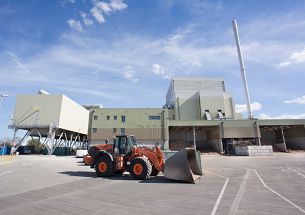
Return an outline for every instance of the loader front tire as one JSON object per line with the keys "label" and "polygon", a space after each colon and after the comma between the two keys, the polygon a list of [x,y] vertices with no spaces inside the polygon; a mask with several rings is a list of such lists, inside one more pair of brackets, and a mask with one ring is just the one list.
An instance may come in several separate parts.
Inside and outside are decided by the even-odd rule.
{"label": "loader front tire", "polygon": [[152,166],[150,162],[147,158],[143,157],[135,157],[131,162],[129,167],[129,171],[132,177],[137,180],[143,180],[147,179],[150,175],[152,171]]}
{"label": "loader front tire", "polygon": [[96,168],[96,174],[101,177],[110,177],[112,174],[113,168],[113,164],[111,160],[108,156],[104,155],[100,155],[102,156],[97,160],[95,170]]}

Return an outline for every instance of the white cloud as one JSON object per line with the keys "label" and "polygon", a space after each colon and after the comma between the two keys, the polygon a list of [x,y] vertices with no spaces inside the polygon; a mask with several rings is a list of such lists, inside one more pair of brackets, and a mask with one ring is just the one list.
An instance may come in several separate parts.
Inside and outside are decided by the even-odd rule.
{"label": "white cloud", "polygon": [[85,12],[81,12],[80,14],[82,18],[82,20],[85,26],[90,26],[94,24],[94,23],[88,16]]}
{"label": "white cloud", "polygon": [[67,3],[74,4],[75,2],[75,0],[63,0],[59,2],[63,8],[64,7],[65,7]]}
{"label": "white cloud", "polygon": [[69,20],[67,20],[67,22],[71,29],[75,30],[79,32],[83,32],[83,27],[80,21],[71,19]]}
{"label": "white cloud", "polygon": [[152,68],[153,73],[157,75],[162,77],[164,79],[168,79],[172,78],[173,74],[171,73],[169,73],[165,72],[165,71],[160,64],[154,64],[153,63]]}
{"label": "white cloud", "polygon": [[278,116],[274,116],[274,117],[268,115],[264,113],[260,113],[262,114],[259,114],[258,118],[261,119],[305,119],[305,113],[299,114],[283,114]]}
{"label": "white cloud", "polygon": [[19,68],[21,68],[24,72],[28,73],[32,73],[31,72],[27,66],[23,63],[21,61],[18,56],[17,57],[14,53],[10,52],[8,52],[6,53],[10,56],[10,60],[14,62],[15,64],[19,66]]}
{"label": "white cloud", "polygon": [[[83,12],[79,12],[85,27],[92,26],[94,23],[92,19],[90,18],[93,18],[97,23],[102,24],[106,22],[105,15],[110,15],[110,13],[114,13],[116,11],[120,11],[125,9],[129,6],[122,1],[124,0],[111,0],[110,2],[100,1],[93,1],[93,8],[92,6],[89,13]],[[68,22],[69,26],[74,30],[81,32],[85,31],[84,30],[82,25],[80,21],[72,19],[71,18]],[[68,0],[72,2],[69,3],[74,3],[74,0]]]}
{"label": "white cloud", "polygon": [[124,72],[123,74],[124,78],[134,83],[138,82],[139,80],[139,79],[134,77],[135,71],[134,71],[132,66],[127,66],[125,67],[124,68]]}
{"label": "white cloud", "polygon": [[91,13],[92,15],[98,23],[102,24],[103,23],[106,21],[104,15],[108,15],[116,11],[120,11],[125,9],[128,7],[127,4],[124,3],[123,0],[111,0],[109,3],[104,1],[94,3],[94,7],[91,9]]}
{"label": "white cloud", "polygon": [[261,119],[272,119],[272,117],[264,113],[260,113],[262,114],[259,114],[258,118]]}
{"label": "white cloud", "polygon": [[302,96],[298,98],[290,100],[285,101],[284,103],[290,104],[291,103],[301,104],[305,104],[305,95],[303,96]]}
{"label": "white cloud", "polygon": [[127,4],[124,3],[123,0],[111,0],[110,4],[112,9],[115,11],[117,10],[119,11],[127,8],[128,7]]}
{"label": "white cloud", "polygon": [[[236,104],[235,107],[235,111],[238,113],[242,113],[247,112],[247,108],[246,104]],[[252,112],[255,111],[261,110],[262,106],[262,104],[258,102],[254,102],[250,104],[250,107]]]}
{"label": "white cloud", "polygon": [[291,65],[291,62],[289,61],[286,61],[282,62],[277,66],[281,67],[285,67]]}
{"label": "white cloud", "polygon": [[280,63],[279,66],[280,67],[284,67],[294,64],[304,63],[305,61],[305,48],[304,50],[297,52],[292,53],[288,60]]}
{"label": "white cloud", "polygon": [[112,13],[112,9],[110,4],[106,2],[99,2],[96,4],[96,8],[97,7],[106,14],[108,15],[111,11]]}
{"label": "white cloud", "polygon": [[91,13],[92,15],[98,23],[103,24],[101,23],[105,23],[105,19],[102,13],[102,10],[97,7],[94,7],[91,9]]}
{"label": "white cloud", "polygon": [[153,64],[152,69],[153,69],[153,73],[155,73],[157,75],[164,75],[165,73],[163,68],[161,68],[161,65],[157,64]]}

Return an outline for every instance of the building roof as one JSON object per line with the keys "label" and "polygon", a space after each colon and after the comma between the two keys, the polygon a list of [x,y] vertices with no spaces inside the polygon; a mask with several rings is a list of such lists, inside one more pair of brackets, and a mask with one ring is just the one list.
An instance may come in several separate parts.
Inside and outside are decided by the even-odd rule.
{"label": "building roof", "polygon": [[224,79],[222,78],[218,78],[202,77],[175,77],[171,79],[174,80],[179,80],[194,81],[200,81],[209,80],[220,81],[224,81]]}
{"label": "building roof", "polygon": [[256,123],[260,126],[288,126],[301,125],[305,126],[305,119],[271,119],[265,120],[254,119],[250,120],[169,120],[168,126],[217,126],[221,124],[223,122],[225,126],[232,127],[247,127],[252,124]]}

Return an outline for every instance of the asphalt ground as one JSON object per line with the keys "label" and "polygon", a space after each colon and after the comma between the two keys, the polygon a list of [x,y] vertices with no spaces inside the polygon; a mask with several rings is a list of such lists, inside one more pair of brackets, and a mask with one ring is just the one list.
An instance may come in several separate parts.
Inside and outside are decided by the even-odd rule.
{"label": "asphalt ground", "polygon": [[187,184],[168,180],[159,175],[144,181],[134,180],[127,174],[110,178],[97,178],[94,170],[82,164],[80,159],[72,157],[38,156],[16,156],[11,160],[4,160],[0,157],[0,214],[107,214],[223,214],[305,214],[305,153],[275,154],[271,157],[240,157],[213,155],[202,155],[204,172],[204,176],[195,184]]}

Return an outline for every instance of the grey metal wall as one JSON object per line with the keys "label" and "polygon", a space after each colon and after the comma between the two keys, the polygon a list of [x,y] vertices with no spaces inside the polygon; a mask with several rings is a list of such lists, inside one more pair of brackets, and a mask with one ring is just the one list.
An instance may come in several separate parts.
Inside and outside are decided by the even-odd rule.
{"label": "grey metal wall", "polygon": [[305,150],[305,128],[301,126],[297,126],[299,127],[296,127],[285,129],[285,136],[287,149]]}
{"label": "grey metal wall", "polygon": [[[207,152],[212,151],[222,153],[222,147],[220,135],[218,127],[194,127],[195,129],[195,136],[196,148],[201,151]],[[188,126],[184,127],[183,126],[181,127],[170,127],[169,130],[169,148],[172,150],[178,150],[182,149],[186,147],[194,147],[194,136],[193,127]]]}

